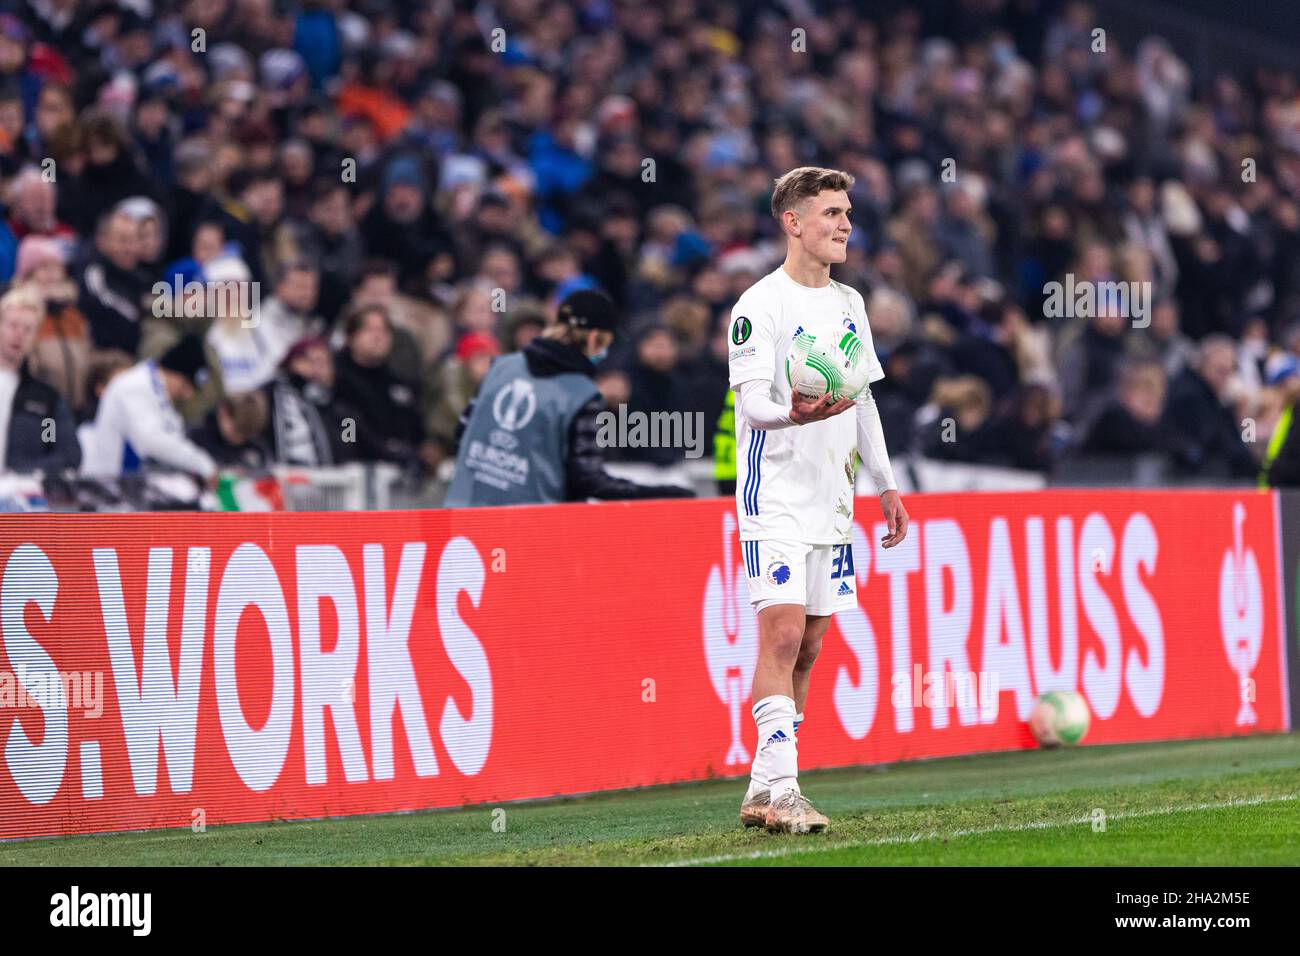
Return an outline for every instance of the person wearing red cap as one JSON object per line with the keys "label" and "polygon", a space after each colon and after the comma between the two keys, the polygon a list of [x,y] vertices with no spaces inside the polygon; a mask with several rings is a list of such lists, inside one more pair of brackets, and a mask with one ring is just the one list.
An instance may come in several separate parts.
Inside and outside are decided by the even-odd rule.
{"label": "person wearing red cap", "polygon": [[[447,508],[557,502],[569,500],[692,497],[691,490],[674,485],[648,486],[610,476],[604,469],[597,418],[606,407],[594,381],[595,363],[603,359],[614,339],[618,323],[617,310],[608,296],[598,290],[582,290],[569,294],[558,306],[557,321],[520,351],[494,361],[475,398],[464,411],[456,437],[459,444],[456,471],[445,501]],[[471,354],[483,340],[457,344]]]}
{"label": "person wearing red cap", "polygon": [[491,332],[474,331],[463,334],[457,341],[454,360],[444,363],[438,372],[438,381],[425,415],[426,432],[442,457],[454,451],[457,427],[462,409],[466,408],[486,377],[493,361],[502,354],[500,343]]}

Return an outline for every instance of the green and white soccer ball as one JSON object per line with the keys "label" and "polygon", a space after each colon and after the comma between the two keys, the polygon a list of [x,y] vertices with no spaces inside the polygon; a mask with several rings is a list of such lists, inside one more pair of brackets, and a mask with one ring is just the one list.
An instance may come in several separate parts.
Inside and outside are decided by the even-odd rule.
{"label": "green and white soccer ball", "polygon": [[854,332],[845,329],[841,334],[831,335],[802,332],[795,338],[787,355],[787,376],[792,392],[806,400],[815,400],[830,392],[834,401],[855,398],[867,384],[869,369],[865,346]]}
{"label": "green and white soccer ball", "polygon": [[1090,710],[1082,694],[1076,691],[1052,691],[1040,696],[1034,706],[1029,719],[1030,731],[1041,746],[1047,748],[1063,745],[1070,746],[1080,743],[1087,733],[1090,723]]}

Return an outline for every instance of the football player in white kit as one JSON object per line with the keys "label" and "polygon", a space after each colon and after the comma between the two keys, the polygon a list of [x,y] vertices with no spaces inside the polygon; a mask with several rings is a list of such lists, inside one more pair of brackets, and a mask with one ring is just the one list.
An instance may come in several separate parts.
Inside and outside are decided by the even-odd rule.
{"label": "football player in white kit", "polygon": [[804,798],[798,786],[796,732],[802,720],[810,674],[832,614],[857,602],[851,546],[854,478],[859,455],[878,489],[888,533],[881,541],[886,549],[903,541],[909,524],[887,456],[880,418],[868,385],[856,399],[806,401],[792,395],[786,372],[787,351],[800,331],[837,336],[851,328],[864,343],[872,383],[884,376],[873,346],[862,297],[856,290],[830,279],[830,264],[845,261],[851,228],[848,192],[855,179],[845,172],[802,166],[777,179],[771,208],[788,240],[785,263],[747,289],[733,308],[730,329],[729,379],[736,396],[737,448],[737,513],[750,593],[759,623],[759,653],[752,686],[753,714],[758,730],[758,746],[741,812],[742,824],[782,832],[807,833],[825,829],[829,821]]}

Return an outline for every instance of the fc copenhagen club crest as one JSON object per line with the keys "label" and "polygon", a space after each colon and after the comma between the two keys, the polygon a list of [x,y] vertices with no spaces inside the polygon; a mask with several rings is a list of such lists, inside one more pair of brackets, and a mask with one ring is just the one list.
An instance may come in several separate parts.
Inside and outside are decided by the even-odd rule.
{"label": "fc copenhagen club crest", "polygon": [[752,324],[747,317],[739,316],[733,324],[731,334],[731,340],[734,345],[742,345],[748,340],[752,333]]}
{"label": "fc copenhagen club crest", "polygon": [[778,587],[787,583],[791,577],[791,570],[788,562],[784,556],[776,555],[774,560],[767,565],[766,575],[769,582]]}

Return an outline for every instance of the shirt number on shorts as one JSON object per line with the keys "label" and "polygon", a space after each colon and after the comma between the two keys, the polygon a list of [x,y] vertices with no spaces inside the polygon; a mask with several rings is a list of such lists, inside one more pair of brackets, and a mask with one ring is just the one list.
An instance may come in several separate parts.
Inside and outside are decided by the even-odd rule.
{"label": "shirt number on shorts", "polygon": [[844,577],[853,577],[854,571],[851,544],[844,545],[834,546],[835,550],[832,565],[831,579],[836,579]]}

